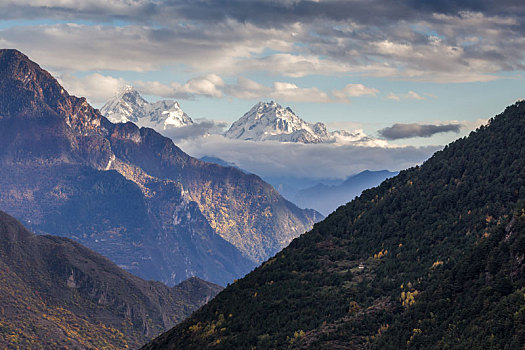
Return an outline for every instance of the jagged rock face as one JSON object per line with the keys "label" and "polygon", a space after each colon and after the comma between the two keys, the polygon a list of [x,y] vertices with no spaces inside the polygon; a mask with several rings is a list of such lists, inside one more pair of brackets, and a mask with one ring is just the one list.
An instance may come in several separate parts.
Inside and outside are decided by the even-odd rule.
{"label": "jagged rock face", "polygon": [[43,70],[35,63],[28,60],[26,56],[15,50],[0,50],[0,73],[2,77],[0,81],[0,113],[1,117],[32,118],[43,118],[55,115],[63,117],[66,121],[67,125],[84,136],[95,133],[99,133],[103,125],[102,116],[89,106],[85,98],[79,98],[69,95],[56,81],[49,73]]}
{"label": "jagged rock face", "polygon": [[114,97],[106,102],[100,111],[105,116],[111,121],[115,123],[124,123],[130,121],[139,126],[150,127],[159,131],[175,127],[175,128],[192,125],[193,121],[181,108],[178,102],[170,100],[163,100],[153,103],[146,101],[132,86],[127,86]]}
{"label": "jagged rock face", "polygon": [[325,125],[320,122],[314,124],[306,122],[295,114],[289,107],[285,108],[273,101],[268,103],[260,102],[238,120],[232,124],[228,131],[224,133],[224,136],[232,139],[236,139],[258,141],[265,141],[270,140],[282,142],[319,143],[350,142],[357,144],[378,144],[378,140],[373,140],[368,137],[360,130],[356,130],[352,132],[341,130],[332,132],[328,132]]}
{"label": "jagged rock face", "polygon": [[278,195],[276,191],[257,177],[246,175],[239,170],[208,164],[188,156],[169,140],[151,129],[138,127],[131,123],[113,124],[81,99],[69,96],[51,76],[19,52],[12,50],[0,50],[1,67],[0,86],[10,90],[0,92],[0,207],[19,219],[37,233],[52,233],[74,238],[90,248],[105,255],[121,266],[146,279],[155,279],[172,285],[194,275],[224,285],[249,271],[260,261],[279,250],[310,227],[320,216],[315,212],[301,210]]}
{"label": "jagged rock face", "polygon": [[[172,288],[157,282],[147,282],[121,269],[104,257],[69,239],[52,236],[37,236],[29,232],[15,219],[0,211],[0,306],[2,313],[0,332],[0,346],[36,348],[61,348],[66,345],[75,349],[111,348],[115,349],[134,348],[155,335],[180,321],[222,289],[216,285],[194,278]],[[14,332],[18,337],[9,337]]]}

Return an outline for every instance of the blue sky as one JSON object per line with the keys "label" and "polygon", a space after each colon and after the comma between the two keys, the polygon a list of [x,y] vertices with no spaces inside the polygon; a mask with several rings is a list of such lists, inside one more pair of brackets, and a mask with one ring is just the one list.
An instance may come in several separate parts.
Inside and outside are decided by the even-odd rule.
{"label": "blue sky", "polygon": [[[273,100],[290,107],[302,118],[311,122],[321,121],[334,129],[362,129],[372,138],[385,138],[384,128],[398,128],[402,137],[388,140],[391,145],[421,147],[443,145],[469,132],[516,100],[525,97],[524,71],[525,67],[525,6],[519,1],[436,1],[323,0],[312,1],[236,0],[195,1],[129,0],[8,0],[0,2],[0,47],[19,49],[54,74],[70,93],[85,96],[98,108],[124,84],[132,84],[150,100],[165,98],[176,99],[191,118],[233,122],[259,100]],[[200,155],[208,152],[185,140],[183,144],[188,152]],[[421,125],[431,126],[429,137],[420,137]],[[352,167],[341,170],[341,174],[361,170]],[[460,129],[443,127],[458,124]]]}

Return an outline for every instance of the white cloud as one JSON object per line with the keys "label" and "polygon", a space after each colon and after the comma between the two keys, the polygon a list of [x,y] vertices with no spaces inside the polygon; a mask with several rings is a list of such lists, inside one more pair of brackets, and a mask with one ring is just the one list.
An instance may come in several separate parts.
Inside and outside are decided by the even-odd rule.
{"label": "white cloud", "polygon": [[486,26],[488,24],[492,24],[506,26],[512,26],[520,24],[517,19],[508,17],[497,16],[487,16],[480,12],[466,11],[461,11],[456,15],[452,16],[447,14],[435,13],[433,15],[434,18],[442,22],[447,24],[465,27],[473,27],[478,28]]}
{"label": "white cloud", "polygon": [[379,90],[372,88],[367,87],[362,84],[347,84],[344,89],[338,90],[333,90],[332,93],[336,99],[342,102],[350,102],[349,97],[356,97],[368,95],[375,96],[379,93]]}
{"label": "white cloud", "polygon": [[356,97],[366,95],[372,95],[374,96],[380,91],[374,88],[369,88],[361,84],[349,84],[341,91],[343,92],[347,95],[352,97]]}
{"label": "white cloud", "polygon": [[227,86],[226,91],[228,95],[238,98],[243,99],[263,99],[268,97],[273,93],[271,88],[241,76],[237,80],[237,84],[234,84]]}
{"label": "white cloud", "polygon": [[7,46],[19,49],[41,64],[54,70],[86,71],[99,70],[135,71],[140,72],[155,70],[167,65],[183,64],[195,71],[203,73],[219,72],[226,74],[239,71],[240,61],[261,53],[266,49],[289,51],[293,45],[292,33],[285,29],[260,28],[249,23],[243,24],[229,20],[207,26],[182,25],[165,28],[131,25],[121,27],[105,25],[61,24],[11,27],[0,31],[0,40],[5,42]]}
{"label": "white cloud", "polygon": [[170,128],[163,130],[158,130],[161,134],[172,139],[177,143],[182,140],[189,139],[198,139],[204,136],[208,136],[211,134],[219,134],[223,132],[228,123],[223,121],[217,121],[204,119],[195,120],[195,123],[191,125],[182,127],[176,127]]}
{"label": "white cloud", "polygon": [[82,77],[77,77],[71,74],[58,75],[57,79],[71,95],[86,97],[90,103],[97,104],[103,103],[113,96],[120,88],[127,83],[121,78],[115,78],[111,76],[105,76],[97,73],[96,73]]}
{"label": "white cloud", "polygon": [[[168,65],[181,64],[200,75],[215,73],[228,77],[255,71],[279,76],[296,78],[311,75],[359,74],[430,82],[468,82],[501,79],[501,73],[525,69],[523,58],[525,43],[521,24],[522,7],[505,4],[479,6],[487,13],[459,10],[470,6],[437,3],[431,12],[432,5],[420,7],[405,3],[396,6],[382,1],[321,1],[317,2],[289,1],[284,5],[278,1],[252,1],[246,6],[242,1],[208,2],[137,0],[88,0],[84,1],[62,0],[11,0],[0,3],[0,18],[10,20],[25,19],[29,21],[0,30],[0,41],[5,46],[20,49],[42,64],[55,70],[118,70],[149,71]],[[88,24],[55,24],[33,25],[31,21],[75,21]]]}
{"label": "white cloud", "polygon": [[408,99],[424,100],[425,98],[421,96],[417,93],[413,91],[409,91],[406,95],[405,97]]}
{"label": "white cloud", "polygon": [[300,87],[295,84],[287,82],[274,82],[272,86],[270,87],[263,85],[249,79],[240,76],[236,84],[227,86],[226,89],[227,94],[234,97],[244,99],[275,99],[280,101],[293,102],[308,102],[325,103],[332,102],[332,98],[327,93],[315,88],[308,88]]}
{"label": "white cloud", "polygon": [[155,81],[137,81],[133,82],[134,86],[143,93],[168,98],[193,99],[197,96],[203,96],[215,98],[219,98],[223,96],[222,89],[225,85],[225,84],[221,77],[215,74],[211,74],[203,77],[194,78],[183,84],[175,82],[168,85]]}
{"label": "white cloud", "polygon": [[260,58],[250,58],[242,60],[237,66],[238,72],[262,71],[277,75],[282,75],[296,78],[311,75],[333,75],[352,71],[351,67],[344,63],[328,59],[321,59],[318,57],[310,55],[304,55],[285,53],[279,53]]}
{"label": "white cloud", "polygon": [[397,101],[406,100],[423,100],[426,98],[413,91],[409,91],[409,92],[405,94],[400,94],[390,93],[385,97],[388,99]]}
{"label": "white cloud", "polygon": [[258,142],[227,139],[219,135],[212,135],[204,138],[177,141],[177,145],[194,157],[215,156],[233,163],[246,170],[262,176],[289,176],[315,178],[345,178],[349,175],[366,169],[373,170],[387,169],[392,170],[400,170],[421,163],[440,147],[436,146],[420,147],[397,147],[393,148],[356,146],[352,144],[341,145],[327,144],[316,144],[282,143],[270,141]]}
{"label": "white cloud", "polygon": [[463,129],[467,131],[471,131],[475,130],[480,127],[480,126],[485,125],[489,122],[487,118],[481,118],[479,119],[473,120],[453,121],[451,122],[456,122],[462,125],[463,125]]}
{"label": "white cloud", "polygon": [[141,93],[169,98],[189,99],[193,99],[198,96],[203,96],[217,98],[225,96],[251,100],[258,99],[273,99],[285,102],[312,102],[316,103],[349,102],[348,97],[351,96],[376,95],[379,91],[372,88],[368,88],[361,84],[350,84],[341,90],[335,90],[330,94],[314,87],[301,87],[293,83],[278,81],[269,86],[264,85],[244,77],[239,77],[236,84],[226,84],[221,77],[215,74],[211,74],[207,76],[192,79],[183,84],[175,82],[170,84],[165,84],[155,81],[136,81],[132,83]]}
{"label": "white cloud", "polygon": [[367,95],[375,96],[380,91],[374,88],[369,88],[361,84],[349,84],[344,88],[340,90],[333,90],[331,94],[314,87],[305,88],[289,82],[274,82],[272,87],[265,86],[249,79],[239,76],[237,84],[227,86],[226,90],[228,94],[234,97],[245,99],[261,99],[270,98],[290,102],[309,102],[324,103],[339,102],[346,103],[350,102],[348,97],[355,97]]}
{"label": "white cloud", "polygon": [[[302,102],[325,103],[338,102],[349,103],[349,96],[377,95],[378,89],[368,88],[361,84],[349,84],[341,90],[333,90],[331,94],[314,87],[302,87],[289,82],[275,82],[269,87],[244,77],[239,77],[236,84],[227,84],[218,74],[208,74],[208,75],[191,79],[184,83],[174,82],[167,84],[156,81],[136,81],[130,82],[140,93],[164,98],[193,100],[198,97],[220,98],[227,96],[243,99],[254,100],[274,99],[285,102]],[[92,104],[100,104],[112,97],[122,86],[130,84],[121,78],[115,78],[111,76],[106,76],[96,73],[81,77],[68,73],[60,75],[58,79],[69,92],[74,95],[87,97]]]}
{"label": "white cloud", "polygon": [[316,88],[301,88],[294,84],[285,82],[275,82],[273,85],[273,90],[270,97],[274,98],[278,100],[290,102],[308,102],[327,103],[332,101],[328,94]]}
{"label": "white cloud", "polygon": [[192,79],[183,84],[175,82],[168,85],[153,81],[136,81],[132,83],[141,93],[170,98],[189,99],[193,99],[198,96],[218,98],[225,96],[229,96],[244,99],[267,99],[267,98],[290,102],[311,102],[324,103],[333,101],[328,94],[316,88],[304,88],[288,82],[275,82],[269,87],[243,77],[238,78],[237,84],[226,84],[217,74],[212,74],[205,77],[197,78]]}
{"label": "white cloud", "polygon": [[414,54],[413,48],[410,44],[404,43],[399,43],[393,42],[389,40],[384,40],[379,42],[373,42],[372,44],[375,48],[377,53],[379,54],[403,57],[409,56]]}

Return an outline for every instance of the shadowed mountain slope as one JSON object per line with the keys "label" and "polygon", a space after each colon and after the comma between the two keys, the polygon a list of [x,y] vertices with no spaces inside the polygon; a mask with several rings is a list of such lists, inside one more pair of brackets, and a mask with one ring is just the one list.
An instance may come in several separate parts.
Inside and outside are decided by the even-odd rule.
{"label": "shadowed mountain slope", "polygon": [[284,199],[270,186],[254,175],[247,175],[236,169],[205,163],[187,155],[166,138],[151,129],[138,127],[131,123],[112,124],[83,99],[69,95],[50,74],[16,50],[0,50],[0,207],[40,234],[49,233],[70,237],[108,257],[122,267],[144,278],[158,280],[172,285],[194,275],[224,285],[251,270],[256,262],[264,260],[288,244],[292,239],[311,227],[321,215],[312,210],[302,210]]}
{"label": "shadowed mountain slope", "polygon": [[60,348],[79,349],[123,349],[136,346],[187,317],[191,312],[214,296],[222,287],[194,278],[170,288],[159,282],[147,282],[121,269],[104,257],[69,239],[50,235],[38,236],[29,232],[15,219],[0,211],[0,346],[40,349]]}

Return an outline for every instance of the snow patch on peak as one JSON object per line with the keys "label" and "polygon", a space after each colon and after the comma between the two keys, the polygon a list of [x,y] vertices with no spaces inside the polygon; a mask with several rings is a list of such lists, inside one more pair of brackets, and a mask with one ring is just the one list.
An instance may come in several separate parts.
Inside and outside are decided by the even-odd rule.
{"label": "snow patch on peak", "polygon": [[177,128],[194,124],[193,120],[183,111],[177,101],[169,100],[163,100],[153,103],[146,101],[132,85],[127,85],[120,90],[112,99],[108,100],[100,110],[103,115],[108,118],[111,122],[118,123],[132,122],[141,127],[150,127],[157,130],[165,130],[171,128]]}
{"label": "snow patch on peak", "polygon": [[136,92],[135,88],[131,85],[123,85],[122,87],[117,94],[118,95],[124,95],[125,93],[132,92]]}

